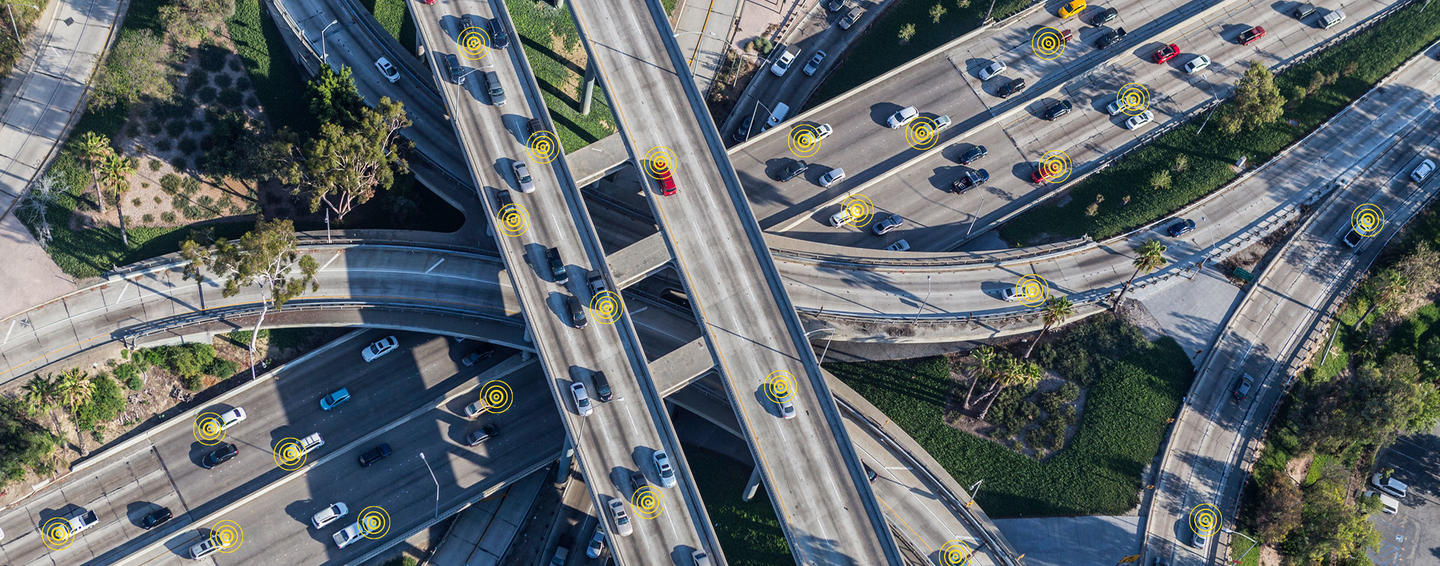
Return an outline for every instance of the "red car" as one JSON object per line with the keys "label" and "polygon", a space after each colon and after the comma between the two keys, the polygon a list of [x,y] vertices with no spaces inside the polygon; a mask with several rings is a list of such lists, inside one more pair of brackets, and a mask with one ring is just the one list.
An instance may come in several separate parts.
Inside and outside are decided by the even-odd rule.
{"label": "red car", "polygon": [[1031,179],[1033,183],[1041,184],[1049,182],[1052,175],[1043,165],[1037,165],[1036,169],[1032,174]]}
{"label": "red car", "polygon": [[1159,64],[1165,63],[1176,57],[1180,52],[1177,44],[1169,44],[1156,51],[1153,56],[1154,61]]}
{"label": "red car", "polygon": [[429,5],[434,5],[436,0],[421,0],[424,4]]}
{"label": "red car", "polygon": [[1256,26],[1242,32],[1237,38],[1238,42],[1242,45],[1248,45],[1264,36],[1266,32],[1264,28],[1260,26]]}
{"label": "red car", "polygon": [[660,190],[661,196],[671,196],[677,193],[677,189],[669,168],[661,170],[659,180],[661,186]]}

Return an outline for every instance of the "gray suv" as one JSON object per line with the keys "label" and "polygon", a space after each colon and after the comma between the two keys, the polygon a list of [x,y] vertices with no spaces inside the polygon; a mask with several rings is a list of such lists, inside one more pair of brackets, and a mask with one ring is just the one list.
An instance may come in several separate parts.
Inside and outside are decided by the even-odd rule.
{"label": "gray suv", "polygon": [[486,70],[481,73],[485,84],[483,85],[489,97],[492,104],[496,106],[504,106],[506,102],[506,95],[496,72],[492,70]]}

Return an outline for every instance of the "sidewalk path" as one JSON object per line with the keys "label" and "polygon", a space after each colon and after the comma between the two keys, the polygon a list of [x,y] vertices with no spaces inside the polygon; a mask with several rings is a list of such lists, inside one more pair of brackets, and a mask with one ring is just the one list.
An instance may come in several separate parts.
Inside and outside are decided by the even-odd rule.
{"label": "sidewalk path", "polygon": [[[731,33],[740,14],[743,0],[682,0],[672,20],[677,42],[692,71],[695,82],[702,93],[707,92],[723,60],[723,55],[732,40]],[[730,46],[739,51],[739,46],[731,44]]]}

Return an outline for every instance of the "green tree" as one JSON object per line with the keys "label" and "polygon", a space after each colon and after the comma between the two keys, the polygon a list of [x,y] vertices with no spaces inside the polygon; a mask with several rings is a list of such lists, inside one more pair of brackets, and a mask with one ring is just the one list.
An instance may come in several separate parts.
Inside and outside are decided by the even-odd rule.
{"label": "green tree", "polygon": [[1006,356],[997,370],[997,379],[991,387],[996,391],[989,398],[977,418],[983,421],[996,400],[1006,388],[1018,386],[1028,390],[1039,383],[1043,375],[1043,371],[1037,363],[1019,360],[1010,356]]}
{"label": "green tree", "polygon": [[942,4],[937,2],[929,10],[929,14],[932,20],[932,23],[937,23],[947,14],[948,10]]}
{"label": "green tree", "polygon": [[319,74],[307,83],[307,92],[310,103],[310,109],[320,123],[335,123],[348,128],[357,125],[361,109],[367,107],[355,84],[352,69],[344,65],[337,71],[325,64],[320,70]]}
{"label": "green tree", "polygon": [[1149,180],[1150,186],[1155,190],[1167,190],[1171,188],[1173,180],[1169,170],[1161,170],[1153,172]]}
{"label": "green tree", "polygon": [[963,407],[968,410],[971,406],[973,393],[976,386],[982,379],[986,379],[992,376],[997,364],[997,353],[990,345],[981,345],[970,352],[970,356],[976,360],[977,364],[972,376],[971,382],[963,402]]}
{"label": "green tree", "polygon": [[85,430],[93,430],[98,423],[109,421],[115,418],[124,409],[125,403],[123,395],[119,387],[115,381],[103,373],[99,373],[91,378],[92,392],[87,402],[80,406],[76,414],[76,420],[77,426]]}
{"label": "green tree", "polygon": [[[314,257],[298,252],[298,242],[292,220],[266,221],[263,217],[258,219],[255,228],[234,242],[222,239],[209,246],[197,242],[194,236],[181,244],[180,255],[189,262],[184,269],[185,278],[203,282],[205,275],[201,269],[207,270],[216,278],[223,281],[222,294],[226,298],[239,294],[243,288],[253,286],[258,290],[262,307],[253,331],[257,333],[270,307],[279,310],[288,301],[302,294],[308,285],[311,291],[318,290],[319,284],[314,280],[319,267]],[[252,380],[255,376],[255,345],[253,340],[248,349]],[[298,267],[299,274],[291,274]]]}
{"label": "green tree", "polygon": [[114,153],[109,137],[92,131],[86,131],[79,141],[76,147],[76,152],[79,159],[85,163],[87,169],[91,176],[92,185],[95,189],[96,199],[102,214],[105,210],[104,201],[100,182],[102,167],[106,157]]}
{"label": "green tree", "polygon": [[146,99],[169,99],[174,93],[171,78],[176,57],[164,40],[149,30],[125,30],[96,77],[91,96],[91,103],[100,109],[120,104],[133,104]]}
{"label": "green tree", "polygon": [[1256,511],[1256,522],[1261,536],[1266,540],[1281,541],[1300,524],[1303,505],[1303,494],[1297,485],[1281,471],[1274,470],[1260,482],[1260,496]]}
{"label": "green tree", "polygon": [[1131,287],[1135,278],[1144,273],[1148,274],[1166,265],[1168,261],[1163,255],[1167,248],[1159,240],[1153,239],[1142,244],[1137,250],[1137,256],[1132,262],[1135,270],[1122,288],[1121,292],[1112,306],[1112,311],[1117,309],[1123,300],[1123,297]]}
{"label": "green tree", "polygon": [[55,382],[45,375],[34,375],[22,388],[22,398],[27,416],[33,417],[40,413],[48,411],[56,402],[56,393]]}
{"label": "green tree", "polygon": [[1395,303],[1411,286],[1409,278],[1398,269],[1387,269],[1379,273],[1377,277],[1367,282],[1366,286],[1370,300],[1370,305],[1356,322],[1353,328],[1358,329],[1369,317],[1376,310],[1382,307],[1387,309],[1392,308]]}
{"label": "green tree", "polygon": [[898,36],[902,44],[907,43],[916,35],[916,26],[912,23],[906,23],[899,29]]}
{"label": "green tree", "polygon": [[968,8],[971,4],[971,0],[956,0],[956,4],[959,9],[963,10]]}
{"label": "green tree", "polygon": [[1173,163],[1172,169],[1176,172],[1183,172],[1187,170],[1189,165],[1189,160],[1187,155],[1177,155]]}
{"label": "green tree", "polygon": [[1035,347],[1050,329],[1055,325],[1064,323],[1073,313],[1073,303],[1066,297],[1052,297],[1044,304],[1043,325],[1042,329],[1035,339],[1027,348],[1024,358],[1029,359]]}
{"label": "green tree", "polygon": [[[71,368],[60,375],[56,386],[58,399],[73,417],[77,414],[81,406],[88,402],[93,392],[93,383],[88,377],[87,373],[77,368]],[[85,452],[84,441],[77,419],[75,432],[77,440],[76,447],[83,456]]]}
{"label": "green tree", "polygon": [[1283,114],[1283,110],[1286,100],[1275,84],[1273,75],[1269,69],[1259,62],[1251,61],[1243,77],[1238,81],[1232,107],[1220,117],[1220,128],[1228,134],[1236,134],[1242,129],[1254,129],[1277,121]]}
{"label": "green tree", "polygon": [[165,30],[182,43],[192,46],[208,39],[220,24],[235,11],[235,0],[169,0],[158,9]]}
{"label": "green tree", "polygon": [[378,190],[389,190],[393,186],[395,174],[408,172],[408,164],[400,155],[400,130],[411,125],[401,103],[383,97],[377,109],[361,109],[359,125],[354,128],[347,128],[335,123],[322,124],[319,136],[311,140],[302,151],[296,151],[290,141],[280,142],[287,145],[289,166],[281,178],[287,183],[295,186],[293,193],[308,200],[310,212],[317,212],[322,205],[342,219],[357,205],[368,202]]}
{"label": "green tree", "polygon": [[104,188],[104,192],[114,196],[117,204],[117,215],[121,232],[123,246],[128,248],[128,233],[123,212],[123,206],[124,196],[131,187],[129,176],[135,172],[134,164],[129,158],[112,151],[105,157],[101,167],[100,183]]}

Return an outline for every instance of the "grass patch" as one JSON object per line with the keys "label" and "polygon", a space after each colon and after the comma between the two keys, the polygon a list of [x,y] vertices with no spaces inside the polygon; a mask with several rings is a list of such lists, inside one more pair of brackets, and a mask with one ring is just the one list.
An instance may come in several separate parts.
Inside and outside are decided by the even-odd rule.
{"label": "grass patch", "polygon": [[[975,0],[965,9],[959,9],[953,1],[939,2],[948,10],[938,23],[933,23],[928,13],[931,7],[937,3],[933,0],[895,0],[893,6],[857,41],[843,54],[844,58],[807,103],[807,107],[812,107],[844,93],[864,83],[975,29],[989,7],[989,2]],[[1001,0],[996,2],[992,17],[997,20],[1019,12],[1030,4],[1030,0]],[[900,28],[907,24],[915,25],[918,33],[907,43],[901,44],[897,36]]]}
{"label": "grass patch", "polygon": [[[1230,135],[1222,133],[1213,116],[1205,130],[1197,134],[1200,122],[1196,119],[1162,136],[1145,147],[1069,188],[1072,197],[1064,206],[1051,203],[1035,207],[1000,228],[1000,235],[1013,245],[1025,245],[1053,239],[1075,238],[1087,234],[1096,239],[1103,239],[1151,223],[1216,190],[1237,176],[1228,166],[1244,155],[1253,166],[1264,162],[1311,131],[1368,90],[1409,57],[1440,37],[1440,10],[1423,11],[1419,4],[1406,7],[1377,25],[1276,76],[1276,86],[1288,99],[1297,88],[1307,88],[1316,72],[1340,73],[1338,80],[1311,93],[1298,104],[1288,107],[1282,121]],[[1170,169],[1182,155],[1189,163],[1184,171],[1173,172],[1173,186],[1167,190],[1152,190],[1147,180],[1153,172]],[[1084,209],[1097,200],[1097,194],[1105,197],[1095,216],[1087,216]],[[1216,113],[1228,112],[1234,105],[1227,102]],[[1353,65],[1354,71],[1347,75],[1342,71]],[[1294,120],[1294,127],[1284,120]]]}
{"label": "grass patch", "polygon": [[716,452],[690,444],[682,444],[685,455],[714,527],[719,542],[729,563],[735,566],[766,566],[792,563],[791,555],[772,506],[764,489],[759,490],[755,498],[748,502],[741,501],[739,497],[749,478],[750,468]]}
{"label": "grass patch", "polygon": [[262,9],[259,0],[236,0],[235,13],[227,22],[230,37],[245,66],[263,111],[275,129],[287,126],[298,132],[318,132],[319,125],[305,104],[297,104],[303,97],[305,80],[300,70],[293,62],[274,22]]}
{"label": "grass patch", "polygon": [[[49,0],[35,0],[31,2],[11,5],[6,15],[14,27],[0,24],[0,85],[3,85],[10,72],[18,62],[23,53],[23,38],[31,32],[35,22],[46,7]],[[21,36],[16,36],[14,31],[18,27]],[[34,8],[27,7],[27,4],[33,4]]]}
{"label": "grass patch", "polygon": [[[986,482],[977,499],[989,515],[999,517],[1111,514],[1127,512],[1138,504],[1143,467],[1151,462],[1193,376],[1192,367],[1181,348],[1169,337],[1146,343],[1136,329],[1106,314],[1077,323],[1054,342],[1036,351],[1041,363],[1075,381],[1091,383],[1079,429],[1066,447],[1044,462],[1025,457],[1005,447],[948,426],[944,421],[947,394],[951,386],[948,362],[943,356],[886,362],[828,364],[826,368],[863,395],[916,440],[960,483],[967,485],[981,478]],[[1084,358],[1088,365],[1077,365],[1073,360]]]}
{"label": "grass patch", "polygon": [[409,5],[406,0],[360,0],[360,4],[373,14],[380,25],[406,49],[413,56],[413,50],[417,44],[414,20],[408,15]]}
{"label": "grass patch", "polygon": [[509,14],[519,36],[512,43],[511,50],[518,43],[523,46],[564,150],[573,152],[615,132],[612,113],[603,89],[596,85],[589,115],[580,114],[584,70],[588,59],[570,13],[552,8],[545,1],[517,0],[507,3]]}

